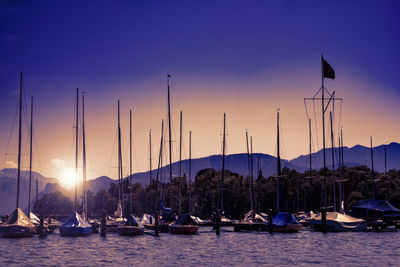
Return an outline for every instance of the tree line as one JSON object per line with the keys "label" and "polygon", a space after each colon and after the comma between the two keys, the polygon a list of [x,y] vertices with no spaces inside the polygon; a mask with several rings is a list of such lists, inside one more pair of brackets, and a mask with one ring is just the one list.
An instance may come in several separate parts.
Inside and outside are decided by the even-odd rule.
{"label": "tree line", "polygon": [[[335,171],[325,169],[309,171],[302,173],[286,168],[282,168],[282,174],[278,180],[276,176],[264,177],[260,171],[253,182],[254,200],[254,209],[259,212],[266,212],[277,208],[277,181],[280,185],[281,210],[295,213],[301,211],[318,211],[324,202],[324,186],[326,180],[326,197],[328,206],[333,206],[334,183],[336,187],[336,207],[340,208],[339,191],[344,197],[344,207],[347,212],[358,200],[372,198],[372,176],[375,180],[376,199],[386,199],[396,207],[400,207],[400,171],[390,170],[386,175],[379,173],[372,174],[371,170],[365,166],[359,166],[350,168],[344,167]],[[221,185],[221,172],[213,169],[205,169],[198,172],[193,182],[189,184],[186,177],[174,177],[170,183],[162,184],[154,180],[148,185],[144,187],[139,183],[130,183],[128,178],[123,181],[123,198],[122,202],[125,215],[132,213],[140,216],[144,213],[151,213],[159,208],[160,200],[167,207],[171,207],[174,212],[178,212],[180,201],[182,213],[189,212],[189,198],[191,202],[191,213],[201,218],[209,218],[218,205]],[[250,178],[226,170],[224,177],[223,204],[225,216],[234,219],[239,219],[250,210]],[[90,217],[100,217],[104,211],[111,216],[118,207],[118,187],[117,183],[111,183],[108,190],[101,190],[96,193],[89,191],[87,195],[88,201],[88,212]],[[73,202],[60,192],[46,193],[34,204],[33,211],[38,213],[41,209],[47,214],[70,214],[74,208]],[[82,211],[80,205],[78,212]]]}

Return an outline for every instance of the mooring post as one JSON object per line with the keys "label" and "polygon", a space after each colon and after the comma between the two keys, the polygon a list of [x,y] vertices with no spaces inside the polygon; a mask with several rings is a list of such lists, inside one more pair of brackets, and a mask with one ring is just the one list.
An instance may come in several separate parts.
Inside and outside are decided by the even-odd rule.
{"label": "mooring post", "polygon": [[104,237],[106,236],[106,213],[107,212],[103,211],[101,223],[101,236]]}
{"label": "mooring post", "polygon": [[268,230],[271,235],[273,233],[272,228],[273,228],[272,225],[273,211],[274,210],[270,209],[268,211]]}
{"label": "mooring post", "polygon": [[159,236],[159,213],[157,210],[155,213],[155,236]]}
{"label": "mooring post", "polygon": [[322,227],[322,232],[325,234],[327,232],[326,225],[326,210],[324,206],[321,211]]}
{"label": "mooring post", "polygon": [[39,233],[39,237],[44,237],[45,234],[44,231],[45,233],[44,228],[44,212],[42,209],[40,212],[40,220]]}
{"label": "mooring post", "polygon": [[221,217],[220,212],[218,209],[216,213],[215,223],[216,235],[219,236],[220,234],[220,227]]}

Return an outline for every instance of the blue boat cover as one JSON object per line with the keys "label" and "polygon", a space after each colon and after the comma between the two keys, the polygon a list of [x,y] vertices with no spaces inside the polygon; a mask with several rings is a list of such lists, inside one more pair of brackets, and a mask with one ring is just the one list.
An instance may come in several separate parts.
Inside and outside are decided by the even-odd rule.
{"label": "blue boat cover", "polygon": [[61,226],[62,228],[73,227],[80,227],[84,228],[85,227],[90,227],[91,229],[91,225],[84,220],[77,212],[75,212],[66,220],[65,220]]}
{"label": "blue boat cover", "polygon": [[130,214],[127,219],[125,223],[123,224],[126,226],[140,226],[138,220],[131,214]]}
{"label": "blue boat cover", "polygon": [[182,214],[178,219],[175,224],[188,225],[198,225],[198,223],[193,219],[189,213],[185,214]]}
{"label": "blue boat cover", "polygon": [[165,222],[174,221],[177,219],[173,216],[171,208],[164,207],[162,200],[160,203],[161,219],[161,221],[167,221]]}
{"label": "blue boat cover", "polygon": [[294,216],[294,215],[288,212],[278,212],[273,216],[272,220],[272,224],[276,226],[285,226],[289,224],[299,224],[299,223]]}
{"label": "blue boat cover", "polygon": [[382,200],[364,199],[366,200],[361,200],[357,202],[357,204],[353,206],[353,210],[363,210],[373,212],[373,211],[381,213],[383,216],[388,217],[400,217],[400,210],[395,207],[392,205],[386,200]]}

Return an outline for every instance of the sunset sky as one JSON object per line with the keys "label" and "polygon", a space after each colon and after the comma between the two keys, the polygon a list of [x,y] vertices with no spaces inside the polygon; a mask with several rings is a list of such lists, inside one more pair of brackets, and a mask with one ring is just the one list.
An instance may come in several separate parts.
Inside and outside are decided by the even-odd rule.
{"label": "sunset sky", "polygon": [[[280,108],[284,158],[291,159],[308,152],[308,124],[303,99],[314,95],[321,86],[321,53],[336,71],[336,80],[325,79],[325,87],[344,99],[341,122],[343,129],[345,146],[369,145],[369,137],[373,136],[375,145],[399,142],[400,124],[400,36],[399,1],[181,1],[1,1],[0,6],[0,126],[0,168],[15,166],[17,143],[17,123],[9,139],[18,105],[19,74],[23,71],[23,86],[28,112],[31,94],[35,97],[34,125],[35,131],[34,170],[47,176],[67,179],[74,163],[73,122],[76,87],[86,92],[86,130],[88,150],[89,179],[104,175],[116,177],[117,100],[121,99],[121,113],[125,164],[128,157],[129,109],[133,109],[134,172],[146,171],[149,167],[148,131],[152,128],[153,140],[153,159],[158,154],[161,122],[167,115],[167,73],[171,74],[171,96],[174,150],[174,161],[178,160],[179,122],[179,111],[183,110],[184,146],[184,158],[188,158],[188,134],[191,129],[193,143],[192,154],[194,158],[221,153],[223,112],[227,112],[227,153],[245,153],[245,129],[253,136],[255,152],[276,155],[276,109]],[[28,138],[24,124],[24,169],[28,167]],[[314,143],[315,150],[321,148],[321,122],[318,121],[319,144]]]}

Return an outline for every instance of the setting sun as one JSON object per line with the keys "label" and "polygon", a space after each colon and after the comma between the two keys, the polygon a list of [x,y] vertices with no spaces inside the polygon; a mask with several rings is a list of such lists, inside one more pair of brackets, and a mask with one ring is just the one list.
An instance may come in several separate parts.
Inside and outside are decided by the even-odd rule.
{"label": "setting sun", "polygon": [[75,172],[74,168],[70,167],[66,167],[61,170],[60,171],[60,181],[64,187],[70,188],[74,186],[76,181]]}

